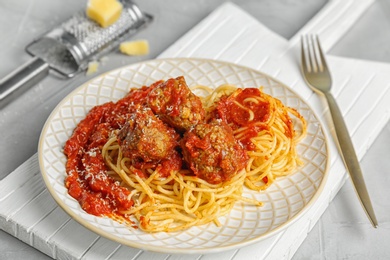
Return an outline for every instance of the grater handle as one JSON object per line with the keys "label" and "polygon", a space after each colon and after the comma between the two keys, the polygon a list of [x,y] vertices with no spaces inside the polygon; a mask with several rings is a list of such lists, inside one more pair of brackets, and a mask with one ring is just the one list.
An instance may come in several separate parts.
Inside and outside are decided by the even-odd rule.
{"label": "grater handle", "polygon": [[34,57],[34,58],[24,64],[0,80],[0,108],[4,106],[10,102],[14,98],[21,94],[23,91],[39,82],[39,81],[49,74],[49,65],[44,61],[38,57]]}

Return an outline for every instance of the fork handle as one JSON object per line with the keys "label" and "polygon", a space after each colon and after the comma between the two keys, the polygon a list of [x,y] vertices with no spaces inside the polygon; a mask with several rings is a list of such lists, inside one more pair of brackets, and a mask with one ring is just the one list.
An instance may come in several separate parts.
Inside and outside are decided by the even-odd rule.
{"label": "fork handle", "polygon": [[329,91],[323,94],[325,94],[333,120],[334,125],[336,134],[338,141],[340,150],[342,154],[343,159],[355,188],[355,190],[358,195],[360,201],[373,226],[377,227],[378,224],[376,218],[369,196],[368,192],[366,188],[363,176],[353,145],[352,141],[340,110],[337,104],[335,99]]}

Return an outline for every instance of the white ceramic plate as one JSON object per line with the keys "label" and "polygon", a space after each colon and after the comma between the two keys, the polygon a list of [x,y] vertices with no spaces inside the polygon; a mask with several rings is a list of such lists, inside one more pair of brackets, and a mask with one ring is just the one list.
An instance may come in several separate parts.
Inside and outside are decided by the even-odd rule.
{"label": "white ceramic plate", "polygon": [[[39,144],[39,160],[41,172],[48,189],[59,205],[78,222],[100,235],[129,246],[146,250],[169,253],[208,253],[241,247],[261,240],[276,234],[298,219],[316,200],[323,188],[327,174],[328,162],[328,151],[326,138],[320,123],[308,105],[294,92],[276,80],[260,72],[244,67],[224,62],[200,59],[186,59],[169,59],[153,60],[127,66],[102,75],[84,84],[71,93],[57,106],[48,119],[43,129]],[[150,84],[158,80],[184,75],[189,86],[199,84],[215,87],[224,83],[234,84],[240,87],[255,87],[264,86],[264,91],[279,99],[285,104],[298,110],[308,122],[308,135],[298,146],[299,153],[304,162],[304,167],[291,176],[279,179],[264,192],[258,193],[247,190],[243,191],[245,196],[254,197],[264,202],[264,206],[258,208],[237,203],[229,215],[220,218],[221,228],[211,224],[191,228],[182,232],[149,234],[139,230],[129,228],[108,218],[90,215],[83,211],[76,200],[69,196],[64,184],[66,159],[62,151],[65,143],[78,123],[93,106],[110,101],[116,101],[125,95],[131,87],[139,87]]]}

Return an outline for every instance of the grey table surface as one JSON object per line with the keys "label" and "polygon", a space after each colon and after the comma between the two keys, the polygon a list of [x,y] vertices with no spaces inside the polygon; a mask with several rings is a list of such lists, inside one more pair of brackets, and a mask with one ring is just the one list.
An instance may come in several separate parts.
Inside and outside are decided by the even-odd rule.
{"label": "grey table surface", "polygon": [[[371,196],[379,222],[379,229],[373,229],[361,211],[360,206],[356,199],[352,185],[347,181],[296,253],[293,259],[390,259],[390,204],[389,200],[390,172],[390,123],[387,124],[362,160],[362,169],[365,174],[367,186],[371,187]],[[48,116],[57,103],[81,83],[92,77],[82,74],[71,80],[62,80],[51,75],[27,91],[7,106],[0,110],[0,180],[5,177],[37,151],[37,145],[41,129]],[[65,1],[57,0],[0,0],[0,79],[13,69],[30,59],[24,50],[25,46],[38,36],[57,25],[78,10],[85,7],[86,1],[74,0]],[[169,0],[144,0],[135,2],[144,10],[154,15],[155,21],[148,27],[134,37],[150,41],[151,49],[149,55],[138,57],[127,57],[115,52],[109,55],[107,60],[100,66],[99,73],[134,62],[154,58],[226,0],[183,0],[179,1]],[[331,50],[330,54],[334,55],[390,63],[390,0],[377,0],[351,29]],[[326,0],[231,0],[276,33],[287,39],[291,37],[314,15],[326,4]],[[4,232],[0,230],[0,259],[51,259],[45,255]]]}

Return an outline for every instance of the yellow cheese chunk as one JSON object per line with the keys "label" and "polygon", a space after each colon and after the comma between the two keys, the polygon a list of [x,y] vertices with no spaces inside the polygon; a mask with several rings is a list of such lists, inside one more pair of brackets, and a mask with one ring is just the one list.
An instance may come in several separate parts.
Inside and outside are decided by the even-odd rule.
{"label": "yellow cheese chunk", "polygon": [[130,55],[147,55],[149,52],[149,46],[148,41],[144,40],[139,40],[135,41],[132,41],[124,42],[120,44],[120,51],[125,54]]}
{"label": "yellow cheese chunk", "polygon": [[99,63],[100,62],[94,61],[88,63],[88,67],[86,73],[87,77],[88,76],[97,72],[98,71]]}
{"label": "yellow cheese chunk", "polygon": [[89,0],[87,6],[87,8],[86,13],[89,18],[96,22],[102,27],[107,27],[111,25],[116,22],[119,18],[121,14],[123,7],[121,3],[119,1],[115,0]]}

